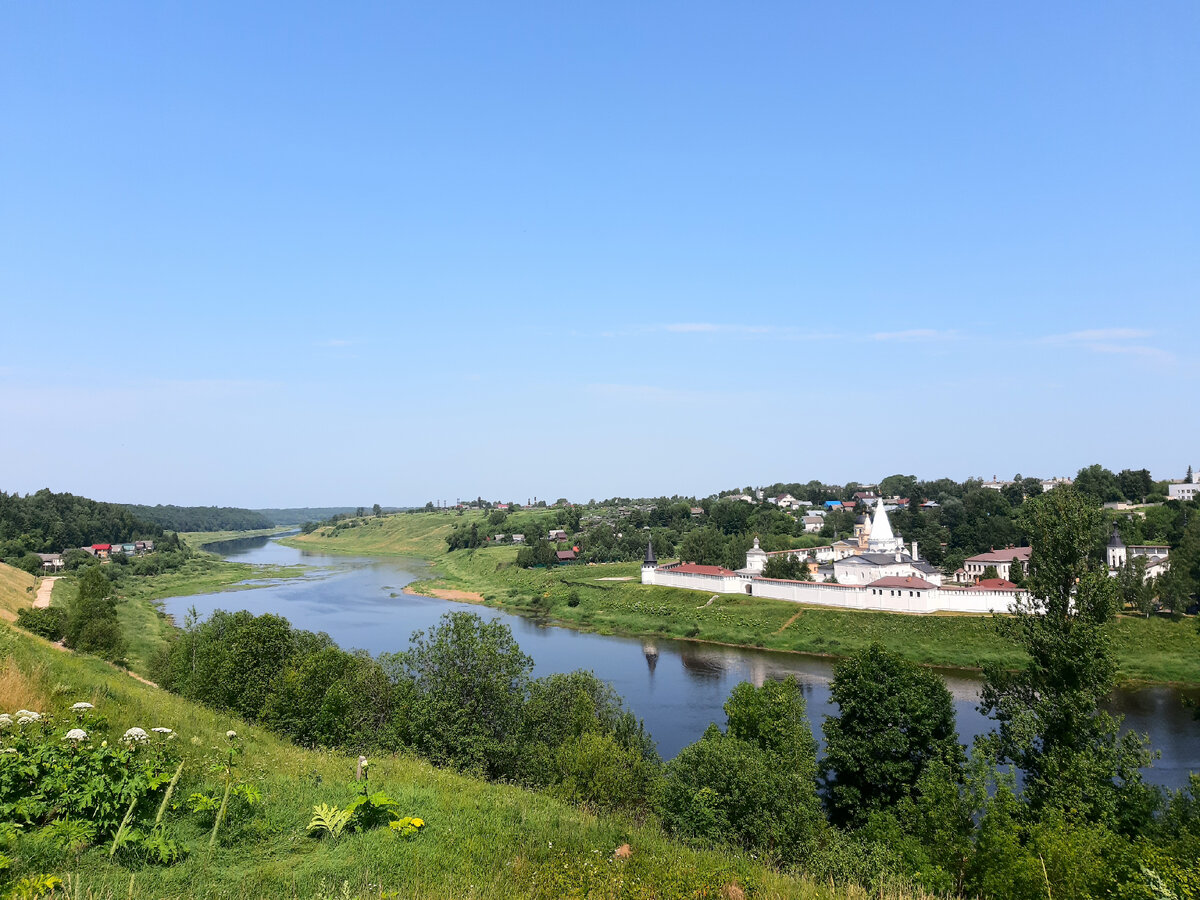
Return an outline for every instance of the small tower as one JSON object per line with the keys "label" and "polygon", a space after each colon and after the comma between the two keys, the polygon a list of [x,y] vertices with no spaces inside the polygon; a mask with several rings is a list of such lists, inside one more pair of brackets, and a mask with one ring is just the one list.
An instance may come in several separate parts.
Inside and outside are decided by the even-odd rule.
{"label": "small tower", "polygon": [[1127,560],[1128,552],[1116,526],[1114,525],[1113,531],[1106,549],[1108,566],[1110,570],[1114,571],[1122,567]]}
{"label": "small tower", "polygon": [[755,536],[752,548],[746,552],[746,568],[752,574],[761,574],[765,569],[767,558],[767,553],[760,548],[759,539]]}
{"label": "small tower", "polygon": [[653,548],[652,539],[648,541],[645,558],[642,565],[641,574],[641,580],[643,584],[653,584],[657,563],[656,557]]}

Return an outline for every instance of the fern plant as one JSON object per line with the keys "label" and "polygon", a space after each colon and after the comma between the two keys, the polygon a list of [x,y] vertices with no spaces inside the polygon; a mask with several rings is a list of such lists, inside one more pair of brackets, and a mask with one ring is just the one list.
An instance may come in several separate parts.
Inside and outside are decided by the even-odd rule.
{"label": "fern plant", "polygon": [[308,825],[308,832],[319,837],[323,832],[336,839],[341,835],[351,820],[354,814],[352,809],[339,809],[334,806],[326,804],[314,805],[313,816]]}

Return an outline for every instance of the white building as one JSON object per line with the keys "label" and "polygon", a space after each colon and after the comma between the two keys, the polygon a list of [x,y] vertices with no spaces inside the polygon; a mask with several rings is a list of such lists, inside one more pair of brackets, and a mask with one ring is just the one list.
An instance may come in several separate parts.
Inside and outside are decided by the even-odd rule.
{"label": "white building", "polygon": [[745,568],[735,571],[721,567],[682,562],[659,566],[650,544],[642,568],[642,583],[729,594],[748,594],[794,602],[846,608],[915,613],[946,611],[979,613],[1006,612],[1026,596],[1023,590],[999,582],[962,588],[942,586],[940,572],[918,557],[915,543],[911,554],[904,551],[903,539],[893,533],[884,508],[879,502],[864,551],[854,542],[843,542],[854,548],[844,556],[834,557],[834,546],[784,552],[813,562],[824,557],[833,559],[833,565],[820,568],[818,578],[836,575],[837,583],[764,578],[762,574],[769,554],[762,550],[757,539],[747,554]]}
{"label": "white building", "polygon": [[1196,483],[1193,475],[1193,480],[1168,484],[1168,498],[1183,501],[1190,501],[1196,499],[1200,492],[1200,483]]}
{"label": "white building", "polygon": [[1162,545],[1125,545],[1115,525],[1106,549],[1106,558],[1110,575],[1115,577],[1120,569],[1130,559],[1141,557],[1146,560],[1145,580],[1148,580],[1165,572],[1169,566],[1169,547]]}
{"label": "white building", "polygon": [[1032,548],[1028,547],[1012,547],[999,550],[993,550],[970,557],[964,563],[965,576],[972,581],[977,581],[984,577],[984,571],[990,566],[994,566],[999,578],[1011,581],[1011,568],[1014,558],[1020,563],[1023,570],[1027,571]]}

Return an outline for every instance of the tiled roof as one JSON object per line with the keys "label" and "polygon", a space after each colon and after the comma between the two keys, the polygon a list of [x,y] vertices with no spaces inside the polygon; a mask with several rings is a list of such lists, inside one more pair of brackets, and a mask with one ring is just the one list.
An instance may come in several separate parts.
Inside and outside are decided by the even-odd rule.
{"label": "tiled roof", "polygon": [[1010,581],[1003,579],[997,578],[995,579],[982,579],[974,585],[973,589],[980,590],[1002,590],[1007,591],[1017,589],[1017,585]]}
{"label": "tiled roof", "polygon": [[689,563],[682,563],[669,567],[668,571],[673,573],[711,575],[718,576],[731,576],[736,574],[734,571],[718,566]]}
{"label": "tiled roof", "polygon": [[965,561],[980,563],[1002,563],[1011,562],[1014,557],[1023,562],[1028,562],[1032,551],[1031,547],[1017,547],[998,550],[994,550],[970,557]]}
{"label": "tiled roof", "polygon": [[935,586],[923,579],[912,576],[904,577],[893,576],[879,579],[867,585],[868,587],[885,588],[933,589]]}

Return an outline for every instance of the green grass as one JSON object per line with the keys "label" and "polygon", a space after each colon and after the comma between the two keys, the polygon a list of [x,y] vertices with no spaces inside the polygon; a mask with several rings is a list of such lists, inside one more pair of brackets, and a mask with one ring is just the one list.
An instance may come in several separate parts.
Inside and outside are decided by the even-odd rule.
{"label": "green grass", "polygon": [[[639,823],[618,817],[600,818],[546,796],[509,786],[491,784],[432,767],[408,754],[372,759],[371,784],[398,799],[404,814],[421,816],[427,824],[420,836],[402,841],[385,829],[321,841],[306,836],[305,827],[315,803],[342,805],[350,798],[355,755],[303,750],[235,719],[139,683],[97,660],[53,650],[44,642],[0,624],[0,708],[10,711],[22,706],[61,714],[72,702],[88,699],[109,722],[109,734],[119,734],[128,726],[175,728],[187,762],[179,796],[215,784],[207,773],[206,755],[231,727],[245,740],[247,751],[240,769],[260,790],[264,800],[249,818],[229,824],[211,858],[205,850],[207,831],[183,809],[170,812],[167,825],[191,852],[183,862],[170,867],[127,867],[109,862],[107,845],[77,853],[54,850],[34,834],[21,838],[7,852],[14,861],[14,876],[46,871],[67,879],[74,897],[248,898],[405,897],[423,898],[612,897],[717,897],[725,885],[736,883],[756,898],[865,898],[863,891],[827,888],[797,875],[781,875],[738,853],[691,849],[669,840],[653,822]],[[613,850],[628,842],[633,856],[624,862],[613,860]]]}
{"label": "green grass", "polygon": [[289,529],[285,527],[272,527],[266,529],[239,531],[193,532],[182,532],[178,535],[193,549],[201,549],[206,544],[235,539],[269,535],[278,533]]}
{"label": "green grass", "polygon": [[[430,559],[439,576],[410,586],[417,591],[455,590],[477,593],[490,605],[521,613],[545,617],[565,626],[603,633],[680,638],[752,647],[842,656],[857,652],[876,642],[912,661],[928,665],[975,669],[991,663],[1012,667],[1022,664],[1023,652],[997,635],[991,617],[959,614],[922,616],[812,607],[772,599],[720,594],[707,606],[711,593],[640,584],[640,563],[566,566],[550,570],[523,570],[514,566],[516,547],[498,546],[446,553],[444,537],[457,522],[483,519],[481,514],[425,513],[387,517],[331,535],[327,529],[284,541],[308,549],[356,554],[415,555]],[[1200,684],[1200,632],[1195,621],[1120,617],[1111,629],[1122,684],[1158,683]],[[579,599],[577,607],[567,605],[573,591]],[[624,576],[632,581],[601,581]]]}

